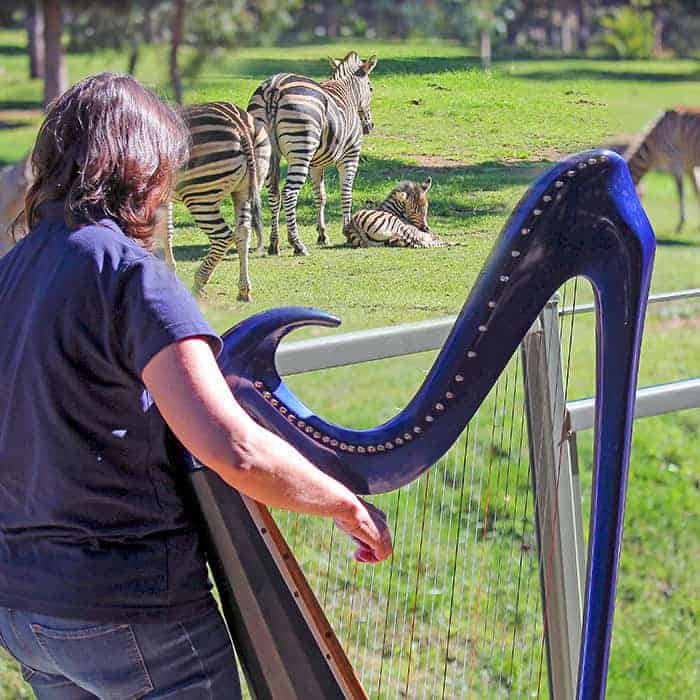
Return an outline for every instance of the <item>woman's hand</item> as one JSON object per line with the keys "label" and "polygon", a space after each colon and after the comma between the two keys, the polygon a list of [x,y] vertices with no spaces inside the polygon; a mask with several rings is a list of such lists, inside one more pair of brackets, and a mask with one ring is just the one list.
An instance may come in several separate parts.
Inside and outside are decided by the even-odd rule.
{"label": "woman's hand", "polygon": [[143,380],[166,422],[183,445],[201,462],[218,473],[228,484],[264,504],[303,513],[333,517],[338,526],[357,542],[356,559],[362,562],[381,562],[392,554],[391,538],[384,514],[378,509],[359,498],[343,485],[318,469],[289,444],[255,423],[235,400],[218,367],[207,342],[199,337],[191,337],[174,343],[164,348],[151,359],[143,371]]}
{"label": "woman's hand", "polygon": [[359,545],[354,554],[355,560],[365,563],[375,563],[383,561],[389,557],[393,551],[392,541],[385,514],[370,503],[358,498],[358,509],[350,516],[336,516],[334,520],[337,526],[348,535]]}

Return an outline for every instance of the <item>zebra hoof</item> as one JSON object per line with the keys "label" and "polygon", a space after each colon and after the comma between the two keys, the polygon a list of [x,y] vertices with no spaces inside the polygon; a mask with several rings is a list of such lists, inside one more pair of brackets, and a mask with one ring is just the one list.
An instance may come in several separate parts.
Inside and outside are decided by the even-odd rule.
{"label": "zebra hoof", "polygon": [[330,239],[325,235],[321,236],[320,234],[317,240],[317,245],[324,247],[330,245]]}
{"label": "zebra hoof", "polygon": [[309,252],[307,248],[303,245],[302,245],[298,247],[296,245],[294,248],[294,255],[297,256],[309,256]]}
{"label": "zebra hoof", "polygon": [[270,245],[267,250],[268,255],[279,255],[279,246],[277,245]]}
{"label": "zebra hoof", "polygon": [[250,302],[251,300],[250,290],[239,290],[239,292],[237,296],[237,301],[244,302]]}

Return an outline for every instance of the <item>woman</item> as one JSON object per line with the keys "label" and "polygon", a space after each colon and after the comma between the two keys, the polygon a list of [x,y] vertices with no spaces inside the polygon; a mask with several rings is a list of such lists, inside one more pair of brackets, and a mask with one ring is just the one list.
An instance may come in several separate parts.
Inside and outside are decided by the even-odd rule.
{"label": "woman", "polygon": [[157,206],[168,200],[176,172],[186,159],[187,133],[178,115],[130,78],[107,73],[83,79],[50,106],[32,155],[34,181],[26,196],[25,217],[30,231],[0,263],[0,598],[0,641],[18,661],[38,700],[93,698],[236,698],[240,693],[232,649],[211,595],[197,530],[185,510],[165,454],[166,423],[189,450],[235,488],[268,505],[335,518],[338,525],[360,543],[355,555],[362,562],[379,562],[391,554],[391,539],[383,514],[311,465],[293,448],[252,421],[232,397],[214,359],[222,343],[203,318],[190,295],[166,267],[149,253]]}

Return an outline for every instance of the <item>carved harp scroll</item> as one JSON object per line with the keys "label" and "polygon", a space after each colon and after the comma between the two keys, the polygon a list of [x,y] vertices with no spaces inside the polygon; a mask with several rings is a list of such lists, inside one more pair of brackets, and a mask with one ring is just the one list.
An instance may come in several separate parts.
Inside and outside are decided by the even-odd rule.
{"label": "carved harp scroll", "polygon": [[[622,157],[600,149],[579,154],[553,167],[533,184],[510,217],[424,383],[406,407],[389,422],[369,430],[352,430],[326,422],[301,403],[281,379],[275,367],[275,353],[281,339],[292,330],[308,324],[335,326],[338,319],[311,308],[281,308],[262,313],[237,325],[224,336],[225,346],[219,363],[234,396],[257,421],[289,441],[318,467],[360,494],[375,494],[399,488],[417,478],[449,449],[488,393],[548,299],[569,277],[584,276],[593,284],[597,310],[597,388],[593,480],[588,564],[577,698],[604,698],[608,663],[641,337],[655,248],[654,236]],[[287,565],[289,553],[283,542],[271,543],[273,525],[259,506],[237,495],[207,469],[192,469],[191,478],[209,538],[209,552],[231,631],[255,698],[353,698],[365,696],[322,615],[297,602],[304,594]]]}

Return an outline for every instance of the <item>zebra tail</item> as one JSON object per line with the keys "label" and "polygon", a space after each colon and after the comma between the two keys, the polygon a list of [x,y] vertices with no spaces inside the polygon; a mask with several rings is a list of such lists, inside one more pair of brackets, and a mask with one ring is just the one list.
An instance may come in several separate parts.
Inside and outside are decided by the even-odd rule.
{"label": "zebra tail", "polygon": [[256,235],[256,251],[258,254],[262,253],[263,247],[263,239],[262,212],[255,147],[255,134],[251,132],[246,122],[244,122],[242,132],[241,145],[245,155],[248,169],[249,185],[248,198],[251,208],[252,227]]}

